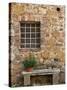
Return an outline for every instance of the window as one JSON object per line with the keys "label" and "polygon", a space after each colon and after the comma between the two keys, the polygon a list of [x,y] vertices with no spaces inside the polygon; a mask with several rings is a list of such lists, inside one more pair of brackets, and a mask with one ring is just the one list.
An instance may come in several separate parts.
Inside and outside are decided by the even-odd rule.
{"label": "window", "polygon": [[20,22],[20,26],[21,36],[21,46],[20,44],[21,48],[40,48],[40,22],[29,22],[25,21],[27,22]]}

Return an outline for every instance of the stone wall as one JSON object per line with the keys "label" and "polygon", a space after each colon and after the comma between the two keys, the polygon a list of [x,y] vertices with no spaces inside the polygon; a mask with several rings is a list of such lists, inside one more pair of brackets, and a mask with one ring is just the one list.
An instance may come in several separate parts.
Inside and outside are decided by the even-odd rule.
{"label": "stone wall", "polygon": [[30,51],[26,49],[24,50],[20,48],[20,32],[19,34],[20,29],[20,27],[19,29],[20,23],[18,22],[23,21],[39,21],[41,24],[40,28],[41,34],[40,32],[41,36],[41,48],[39,50],[35,51],[35,50],[31,52],[36,56],[36,57],[39,63],[41,63],[41,64],[47,60],[49,60],[49,61],[54,58],[58,58],[59,62],[63,63],[60,65],[62,66],[62,64],[64,64],[64,47],[65,49],[64,44],[64,33],[65,35],[64,30],[64,13],[65,13],[64,9],[65,7],[61,5],[52,5],[30,4],[24,4],[16,3],[12,3],[11,6],[11,22],[10,20],[11,26],[11,31],[8,32],[11,32],[11,60],[11,81],[13,86],[16,85],[16,86],[21,85],[22,85],[22,81],[23,81],[21,73],[22,69],[23,66],[22,66],[21,62],[25,56],[29,54]]}

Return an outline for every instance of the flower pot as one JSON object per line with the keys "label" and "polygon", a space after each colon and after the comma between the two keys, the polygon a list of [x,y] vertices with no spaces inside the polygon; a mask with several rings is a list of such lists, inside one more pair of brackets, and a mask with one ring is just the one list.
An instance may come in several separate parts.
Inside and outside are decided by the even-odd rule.
{"label": "flower pot", "polygon": [[32,72],[33,68],[32,70],[32,67],[28,67],[30,68],[26,68],[25,71],[30,72]]}

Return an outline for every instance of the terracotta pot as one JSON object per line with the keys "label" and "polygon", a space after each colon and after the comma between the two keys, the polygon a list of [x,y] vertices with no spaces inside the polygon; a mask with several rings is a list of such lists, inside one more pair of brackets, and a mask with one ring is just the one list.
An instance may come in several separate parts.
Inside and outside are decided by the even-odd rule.
{"label": "terracotta pot", "polygon": [[25,71],[30,72],[32,72],[32,67],[28,67],[30,68],[26,68]]}

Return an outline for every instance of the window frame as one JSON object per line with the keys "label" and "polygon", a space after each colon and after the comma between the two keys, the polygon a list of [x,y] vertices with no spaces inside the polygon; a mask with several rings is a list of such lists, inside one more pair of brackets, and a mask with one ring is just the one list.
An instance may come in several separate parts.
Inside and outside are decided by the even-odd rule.
{"label": "window frame", "polygon": [[[39,50],[41,48],[41,39],[40,38],[41,38],[40,27],[41,24],[40,24],[40,21],[20,21],[19,28],[20,30],[19,30],[19,36],[20,36],[19,40],[20,39],[20,49],[22,49],[22,50]],[[31,26],[33,30],[33,28],[39,28],[39,32],[33,31],[33,32],[30,31],[30,32],[26,32],[24,30],[25,34],[27,34],[31,32],[31,34],[30,34],[31,35],[31,34],[37,35],[33,33],[39,33],[40,36],[37,38],[40,39],[39,41],[39,43],[36,43],[36,42],[35,43],[29,43],[29,44],[31,44],[31,46],[29,48],[28,47],[21,47],[23,44],[21,43],[21,39],[23,40],[21,36],[21,33],[22,33],[21,30],[22,27],[21,27],[22,22],[23,24],[28,24],[28,23],[32,25],[34,24],[36,25],[39,24],[39,26],[37,27],[37,26],[34,27]],[[35,39],[36,41],[37,37],[35,36],[35,38],[29,38],[31,40],[31,39]],[[32,48],[32,44],[34,45],[35,44],[36,44],[35,47]],[[26,43],[26,41],[25,41],[25,44],[24,44],[25,46],[27,45],[28,43]],[[28,38],[26,38],[26,36],[25,36],[26,39],[24,39],[24,40],[27,40]],[[23,28],[29,28],[24,26]],[[39,47],[36,46],[39,45]],[[29,27],[30,28],[30,27]],[[26,45],[25,45],[26,44]]]}

